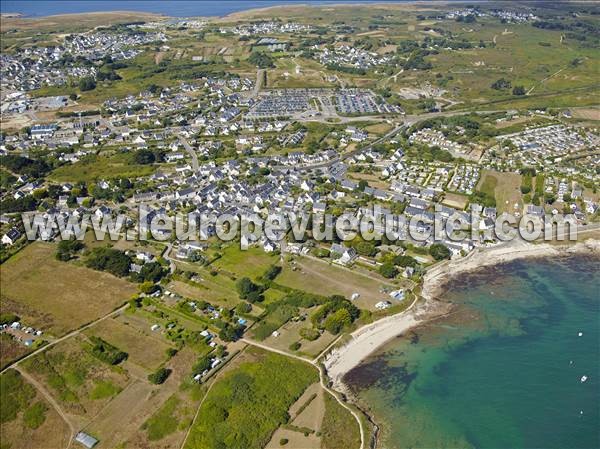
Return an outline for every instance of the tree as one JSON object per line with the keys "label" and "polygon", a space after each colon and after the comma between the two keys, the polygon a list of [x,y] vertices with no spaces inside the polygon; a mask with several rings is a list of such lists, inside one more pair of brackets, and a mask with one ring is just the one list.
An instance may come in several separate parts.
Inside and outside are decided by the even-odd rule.
{"label": "tree", "polygon": [[303,338],[310,341],[313,341],[319,338],[320,334],[319,330],[314,328],[303,328],[299,330],[299,335]]}
{"label": "tree", "polygon": [[494,90],[510,89],[511,85],[511,81],[504,79],[506,78],[500,78],[491,85],[491,88],[496,89]]}
{"label": "tree", "polygon": [[63,240],[58,243],[56,255],[57,260],[66,261],[70,260],[73,257],[74,253],[81,251],[85,246],[83,242],[73,239],[68,240]]}
{"label": "tree", "polygon": [[211,359],[209,355],[205,355],[205,356],[200,357],[197,362],[193,365],[192,370],[192,374],[194,375],[201,374],[205,371],[211,368]]}
{"label": "tree", "polygon": [[335,335],[339,333],[344,327],[348,326],[352,323],[352,319],[348,309],[342,308],[331,314],[327,317],[324,323],[324,328],[331,333]]}
{"label": "tree", "polygon": [[156,160],[155,155],[152,151],[144,149],[138,151],[134,154],[134,158],[133,158],[135,163],[138,164],[144,165],[153,163]]}
{"label": "tree", "polygon": [[263,52],[253,52],[249,58],[248,57],[248,62],[260,68],[271,68],[275,67],[273,60],[269,55]]}
{"label": "tree", "polygon": [[245,299],[252,303],[255,302],[263,300],[261,294],[263,289],[258,285],[254,283],[248,278],[244,277],[237,281],[236,288],[241,299]]}
{"label": "tree", "polygon": [[128,275],[131,262],[131,258],[123,252],[115,249],[107,248],[94,248],[88,257],[86,264],[89,267],[101,271],[106,271],[116,276],[122,277]]}
{"label": "tree", "polygon": [[437,261],[443,260],[445,259],[449,259],[451,254],[450,250],[444,244],[438,243],[433,243],[429,248],[429,254]]}
{"label": "tree", "polygon": [[518,96],[522,96],[526,94],[526,90],[525,90],[524,86],[515,86],[512,91],[513,95]]}
{"label": "tree", "polygon": [[219,333],[219,338],[224,341],[228,342],[233,341],[237,341],[241,337],[243,329],[237,326],[233,326],[227,323],[225,323],[223,327]]}
{"label": "tree", "polygon": [[236,307],[236,312],[239,314],[246,314],[252,311],[252,306],[250,303],[246,302],[240,302]]}
{"label": "tree", "polygon": [[398,270],[397,269],[392,263],[388,262],[386,262],[379,267],[379,273],[383,276],[387,278],[393,278],[398,274]]}
{"label": "tree", "polygon": [[403,255],[399,255],[394,257],[393,262],[395,265],[403,267],[416,267],[418,264],[417,260],[410,256]]}
{"label": "tree", "polygon": [[79,81],[78,85],[80,90],[83,91],[88,91],[92,90],[96,88],[96,84],[95,80],[91,77],[84,77],[79,80]]}
{"label": "tree", "polygon": [[377,249],[373,243],[369,242],[362,241],[355,246],[356,251],[362,256],[375,256],[377,253]]}

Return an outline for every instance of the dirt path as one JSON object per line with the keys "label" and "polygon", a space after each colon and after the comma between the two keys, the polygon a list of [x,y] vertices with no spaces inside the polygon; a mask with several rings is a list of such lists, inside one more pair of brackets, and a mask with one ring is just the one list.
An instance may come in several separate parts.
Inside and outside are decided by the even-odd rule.
{"label": "dirt path", "polygon": [[42,396],[46,399],[68,426],[70,430],[69,442],[68,443],[67,448],[71,447],[71,443],[75,435],[75,428],[71,421],[68,418],[66,414],[55,400],[49,393],[41,383],[40,383],[32,376],[20,367],[18,366],[14,366],[14,369],[18,371],[25,379],[35,387]]}

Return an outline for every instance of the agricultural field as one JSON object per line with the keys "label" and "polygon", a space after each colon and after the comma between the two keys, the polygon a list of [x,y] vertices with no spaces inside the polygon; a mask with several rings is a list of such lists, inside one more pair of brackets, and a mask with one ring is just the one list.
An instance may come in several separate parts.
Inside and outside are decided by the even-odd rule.
{"label": "agricultural field", "polygon": [[0,271],[2,278],[2,289],[0,300],[3,309],[19,315],[26,324],[57,336],[63,335],[70,330],[78,328],[112,311],[127,301],[136,290],[134,285],[125,280],[117,278],[107,273],[100,272],[70,263],[56,261],[54,254],[56,249],[55,245],[35,241],[2,265]]}
{"label": "agricultural field", "polygon": [[99,360],[92,355],[91,349],[92,343],[85,337],[80,335],[58,344],[47,350],[36,355],[22,363],[23,368],[37,381],[46,386],[50,394],[66,413],[73,416],[75,422],[82,424],[92,419],[114,397],[128,386],[131,377],[123,370]]}
{"label": "agricultural field", "polygon": [[2,399],[0,403],[0,433],[2,437],[1,448],[16,448],[31,449],[67,447],[70,435],[69,427],[53,407],[20,372],[12,369],[0,376],[0,387]]}
{"label": "agricultural field", "polygon": [[123,314],[103,321],[94,326],[86,331],[86,335],[93,335],[99,337],[129,354],[128,363],[134,363],[150,372],[156,370],[167,358],[166,353],[167,349],[172,347],[165,338],[161,336],[160,332],[152,332],[150,329],[154,323],[145,319],[139,314]]}
{"label": "agricultural field", "polygon": [[[162,385],[152,385],[146,377],[134,379],[131,384],[118,395],[85,427],[92,435],[96,435],[102,442],[101,446],[106,448],[119,447],[127,448],[170,447],[169,442],[179,442],[182,437],[181,431],[191,420],[191,411],[196,409],[199,393],[193,390],[199,386],[189,384],[189,373],[198,354],[186,349],[179,352],[165,365],[173,371]],[[164,417],[168,415],[177,416],[179,420],[174,430],[170,422],[165,422],[157,428],[156,417]]]}

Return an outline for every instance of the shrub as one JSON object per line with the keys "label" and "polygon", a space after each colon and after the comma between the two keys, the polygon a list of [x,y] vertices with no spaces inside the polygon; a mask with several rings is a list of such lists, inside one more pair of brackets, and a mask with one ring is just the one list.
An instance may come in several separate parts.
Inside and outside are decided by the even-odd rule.
{"label": "shrub", "polygon": [[297,342],[292,343],[289,347],[289,349],[293,351],[297,351],[301,347],[301,343],[297,341]]}
{"label": "shrub", "polygon": [[93,344],[91,351],[92,355],[93,355],[100,360],[111,365],[116,365],[128,358],[128,354],[125,352],[120,350],[116,347],[112,345],[100,338],[95,336],[91,336],[90,339]]}
{"label": "shrub", "polygon": [[319,338],[320,334],[319,330],[314,328],[302,328],[299,333],[301,337],[307,340],[312,341],[313,341]]}
{"label": "shrub", "polygon": [[122,277],[128,275],[131,262],[131,258],[123,252],[115,249],[107,248],[94,248],[88,257],[86,264],[89,268],[91,268],[102,271],[106,271],[116,276]]}
{"label": "shrub", "polygon": [[379,267],[379,273],[383,276],[390,279],[395,277],[398,273],[398,271],[394,264],[389,262],[386,262]]}
{"label": "shrub", "polygon": [[429,251],[430,255],[436,260],[438,261],[450,258],[451,253],[449,249],[443,244],[439,243],[435,243],[430,246]]}
{"label": "shrub", "polygon": [[169,376],[171,372],[171,370],[166,368],[160,368],[156,371],[148,376],[148,380],[152,383],[158,385],[164,383]]}

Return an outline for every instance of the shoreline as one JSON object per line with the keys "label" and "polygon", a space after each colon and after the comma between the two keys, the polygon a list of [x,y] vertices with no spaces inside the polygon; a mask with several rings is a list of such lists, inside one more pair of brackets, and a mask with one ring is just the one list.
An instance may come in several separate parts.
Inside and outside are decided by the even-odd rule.
{"label": "shoreline", "polygon": [[488,266],[508,263],[517,260],[567,256],[576,254],[600,256],[600,240],[590,239],[571,245],[553,245],[546,243],[538,244],[516,241],[490,247],[478,248],[465,257],[440,263],[426,272],[421,293],[406,310],[398,314],[386,317],[362,327],[351,333],[352,339],[346,344],[331,351],[323,361],[324,368],[332,384],[332,388],[347,397],[349,402],[358,406],[373,423],[375,417],[367,415],[343,380],[344,375],[358,366],[367,358],[391,340],[418,326],[439,318],[447,314],[452,306],[435,300],[444,290],[449,281],[465,273],[472,272]]}

